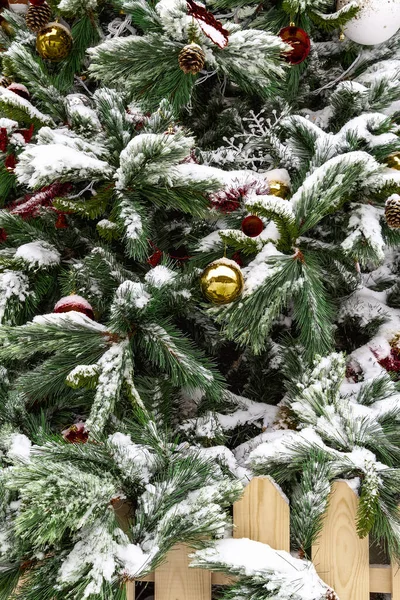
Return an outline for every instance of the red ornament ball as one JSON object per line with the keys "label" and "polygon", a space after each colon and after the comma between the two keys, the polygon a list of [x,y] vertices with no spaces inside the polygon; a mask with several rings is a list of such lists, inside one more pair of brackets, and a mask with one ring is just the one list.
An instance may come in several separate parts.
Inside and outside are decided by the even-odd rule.
{"label": "red ornament ball", "polygon": [[264,230],[264,225],[262,221],[258,216],[254,215],[249,215],[243,219],[241,226],[242,231],[246,236],[251,237],[256,237]]}
{"label": "red ornament ball", "polygon": [[63,435],[64,440],[70,443],[86,443],[90,434],[86,428],[85,423],[81,422],[77,422],[79,423],[74,424],[67,429],[62,432],[62,437]]}
{"label": "red ornament ball", "polygon": [[54,313],[64,313],[68,312],[73,311],[79,312],[84,314],[88,317],[93,320],[94,318],[94,314],[93,309],[87,300],[80,296],[76,294],[71,294],[71,295],[61,298],[56,304],[53,310]]}
{"label": "red ornament ball", "polygon": [[33,6],[42,6],[45,2],[47,0],[29,0],[29,3]]}
{"label": "red ornament ball", "polygon": [[8,235],[6,230],[5,229],[0,227],[0,244],[4,243],[7,239]]}
{"label": "red ornament ball", "polygon": [[10,91],[14,93],[24,99],[29,101],[31,96],[29,91],[28,90],[25,85],[18,83],[12,83],[6,88]]}
{"label": "red ornament ball", "polygon": [[292,65],[296,65],[301,63],[309,56],[311,45],[310,39],[306,31],[296,26],[289,26],[284,28],[280,31],[279,35],[284,42],[292,46],[292,50],[284,53],[284,59]]}

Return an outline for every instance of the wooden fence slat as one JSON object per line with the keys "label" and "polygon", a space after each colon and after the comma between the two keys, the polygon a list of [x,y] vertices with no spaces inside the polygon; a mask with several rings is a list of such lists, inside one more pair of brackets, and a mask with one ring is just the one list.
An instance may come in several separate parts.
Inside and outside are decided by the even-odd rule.
{"label": "wooden fence slat", "polygon": [[177,544],[169,553],[166,561],[161,564],[155,571],[155,600],[211,600],[211,572],[207,570],[189,568],[190,560],[188,556],[191,551],[187,545],[183,544]]}
{"label": "wooden fence slat", "polygon": [[392,592],[391,599],[394,600],[400,600],[400,565],[396,563],[392,565]]}
{"label": "wooden fence slat", "polygon": [[290,513],[289,504],[286,498],[269,477],[258,477],[251,480],[242,497],[233,507],[233,513],[234,529],[233,534],[235,538],[247,538],[267,544],[276,549],[290,551]]}
{"label": "wooden fence slat", "polygon": [[126,599],[129,600],[135,600],[135,583],[133,582],[128,582],[126,585]]}
{"label": "wooden fence slat", "polygon": [[320,576],[327,584],[333,587],[341,600],[369,600],[370,596],[369,581],[369,538],[359,539],[356,530],[356,518],[358,499],[356,495],[346,482],[338,481],[333,484],[327,513],[324,518],[323,530],[312,550],[313,561]]}
{"label": "wooden fence slat", "polygon": [[391,565],[370,565],[369,571],[370,573],[369,582],[370,580],[370,593],[392,593],[392,569]]}

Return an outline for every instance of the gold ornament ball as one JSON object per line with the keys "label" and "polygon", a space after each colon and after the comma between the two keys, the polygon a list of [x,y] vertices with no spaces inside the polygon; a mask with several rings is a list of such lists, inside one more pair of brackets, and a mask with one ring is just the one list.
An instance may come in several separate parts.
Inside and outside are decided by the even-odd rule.
{"label": "gold ornament ball", "polygon": [[227,304],[237,299],[242,293],[244,286],[244,279],[240,268],[235,261],[226,258],[222,258],[213,262],[207,266],[201,275],[200,282],[202,292],[206,299],[215,304]]}
{"label": "gold ornament ball", "polygon": [[73,40],[69,29],[60,23],[52,22],[43,27],[37,34],[36,44],[36,48],[40,56],[44,59],[56,62],[67,58],[72,48]]}
{"label": "gold ornament ball", "polygon": [[393,169],[400,170],[400,152],[395,152],[387,157],[385,161],[388,167],[392,168]]}
{"label": "gold ornament ball", "polygon": [[270,190],[269,194],[279,197],[283,199],[287,199],[290,193],[290,188],[282,182],[277,180],[273,180],[275,181],[268,181],[268,183]]}

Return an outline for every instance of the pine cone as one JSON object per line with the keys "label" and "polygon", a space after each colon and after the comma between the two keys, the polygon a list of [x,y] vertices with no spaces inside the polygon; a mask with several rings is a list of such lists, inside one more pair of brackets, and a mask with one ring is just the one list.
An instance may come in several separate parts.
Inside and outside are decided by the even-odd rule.
{"label": "pine cone", "polygon": [[187,45],[180,51],[178,59],[180,69],[186,74],[197,74],[203,67],[205,63],[205,54],[202,48],[198,44],[192,43]]}
{"label": "pine cone", "polygon": [[0,87],[6,88],[12,83],[10,79],[4,76],[1,76],[0,79]]}
{"label": "pine cone", "polygon": [[326,600],[339,600],[338,596],[337,595],[334,591],[335,590],[330,589],[329,591],[328,589],[326,596]]}
{"label": "pine cone", "polygon": [[389,227],[395,229],[400,229],[400,195],[394,194],[387,199],[385,207],[385,215],[386,221]]}
{"label": "pine cone", "polygon": [[26,17],[26,23],[28,28],[32,31],[37,32],[49,22],[51,17],[51,10],[48,4],[45,2],[40,5],[30,5],[27,12]]}

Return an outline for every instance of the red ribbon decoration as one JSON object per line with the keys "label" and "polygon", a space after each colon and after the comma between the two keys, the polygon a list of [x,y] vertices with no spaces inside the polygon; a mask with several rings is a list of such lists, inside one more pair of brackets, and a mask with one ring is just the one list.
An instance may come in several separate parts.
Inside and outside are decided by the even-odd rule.
{"label": "red ribbon decoration", "polygon": [[187,0],[188,10],[188,14],[195,19],[205,35],[215,44],[222,49],[225,48],[228,43],[229,32],[223,27],[222,23],[215,18],[213,14],[204,7],[197,4],[192,0]]}
{"label": "red ribbon decoration", "polygon": [[0,150],[3,152],[5,152],[7,148],[8,142],[8,138],[7,129],[2,127],[0,129]]}

